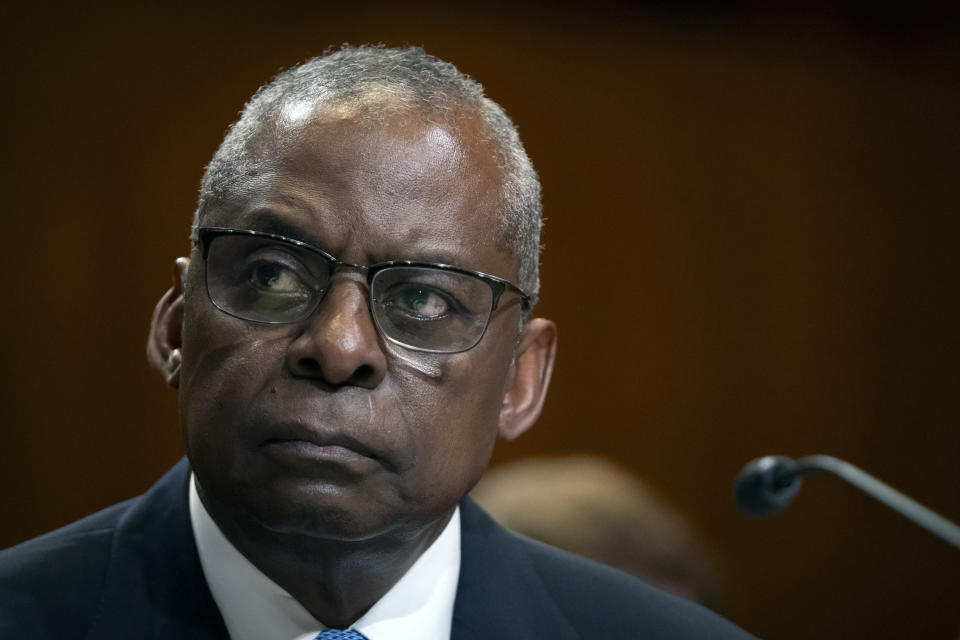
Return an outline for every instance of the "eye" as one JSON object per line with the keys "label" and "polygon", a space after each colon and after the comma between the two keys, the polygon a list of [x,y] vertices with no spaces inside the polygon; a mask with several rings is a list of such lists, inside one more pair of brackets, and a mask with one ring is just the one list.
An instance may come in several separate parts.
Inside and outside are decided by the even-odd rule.
{"label": "eye", "polygon": [[306,288],[302,280],[294,270],[281,262],[264,259],[259,259],[248,265],[248,281],[251,286],[262,291],[277,294],[295,294]]}
{"label": "eye", "polygon": [[398,311],[419,320],[434,320],[444,317],[451,311],[452,301],[448,294],[438,289],[419,283],[403,283],[392,286],[387,293],[382,302],[387,309]]}

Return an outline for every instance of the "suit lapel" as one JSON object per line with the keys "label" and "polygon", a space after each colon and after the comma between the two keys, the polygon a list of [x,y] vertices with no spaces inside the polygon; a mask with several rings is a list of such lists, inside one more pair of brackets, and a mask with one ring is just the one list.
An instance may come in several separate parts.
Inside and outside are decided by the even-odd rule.
{"label": "suit lapel", "polygon": [[550,638],[554,640],[575,639],[579,637],[547,590],[532,561],[518,540],[497,524],[470,499],[466,498],[461,504],[461,570],[454,610],[451,640],[488,640],[492,638]]}
{"label": "suit lapel", "polygon": [[228,640],[226,629],[205,581],[194,543],[187,501],[187,483],[191,477],[187,459],[183,459],[131,507],[119,522],[112,545],[110,561],[99,610],[88,638],[94,640],[129,638],[193,638],[205,640]]}

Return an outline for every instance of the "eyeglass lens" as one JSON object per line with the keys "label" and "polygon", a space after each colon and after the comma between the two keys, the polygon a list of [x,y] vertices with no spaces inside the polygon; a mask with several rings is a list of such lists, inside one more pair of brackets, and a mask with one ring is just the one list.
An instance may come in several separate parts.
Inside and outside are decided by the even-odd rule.
{"label": "eyeglass lens", "polygon": [[[224,312],[240,318],[263,323],[286,323],[299,321],[313,313],[329,286],[335,264],[324,256],[299,246],[271,239],[242,234],[217,236],[211,240],[206,261],[207,288],[211,301]],[[415,349],[442,352],[454,352],[469,349],[479,341],[485,330],[493,306],[493,291],[485,281],[470,275],[428,266],[388,266],[376,271],[370,284],[371,308],[375,323],[383,335],[396,343]]]}

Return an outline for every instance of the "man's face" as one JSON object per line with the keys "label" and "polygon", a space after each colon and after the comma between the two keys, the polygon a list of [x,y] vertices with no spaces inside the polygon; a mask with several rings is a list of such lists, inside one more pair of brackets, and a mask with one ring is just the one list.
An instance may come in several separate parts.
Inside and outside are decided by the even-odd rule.
{"label": "man's face", "polygon": [[[181,419],[186,448],[206,503],[216,512],[272,530],[346,539],[359,539],[390,532],[402,536],[444,519],[484,471],[498,432],[499,412],[511,377],[520,313],[518,304],[506,304],[494,314],[484,339],[470,351],[446,355],[422,354],[384,343],[370,318],[365,277],[357,270],[339,269],[317,311],[305,321],[286,325],[260,325],[226,315],[211,304],[204,289],[204,259],[195,249],[187,274],[182,342]],[[258,167],[225,203],[206,213],[203,225],[274,232],[306,241],[349,263],[364,265],[398,258],[441,262],[516,280],[518,260],[497,248],[495,234],[500,174],[476,118],[461,116],[442,126],[423,123],[415,115],[394,114],[374,124],[360,124],[329,109],[298,123],[269,123],[257,143]]]}

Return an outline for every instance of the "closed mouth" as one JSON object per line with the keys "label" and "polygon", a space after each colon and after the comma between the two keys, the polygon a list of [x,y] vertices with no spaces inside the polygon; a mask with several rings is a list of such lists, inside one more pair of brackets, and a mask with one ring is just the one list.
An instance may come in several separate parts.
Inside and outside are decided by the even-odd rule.
{"label": "closed mouth", "polygon": [[386,466],[384,459],[367,445],[346,434],[325,434],[300,425],[291,425],[274,430],[259,446],[272,457],[279,458],[287,462],[313,464],[342,465],[359,469],[372,462]]}
{"label": "closed mouth", "polygon": [[368,451],[352,445],[346,445],[329,442],[321,443],[312,439],[294,438],[271,438],[264,442],[262,446],[266,447],[275,446],[290,448],[299,448],[305,451],[314,451],[318,453],[324,453],[332,457],[349,457],[360,456],[374,459],[378,458]]}

